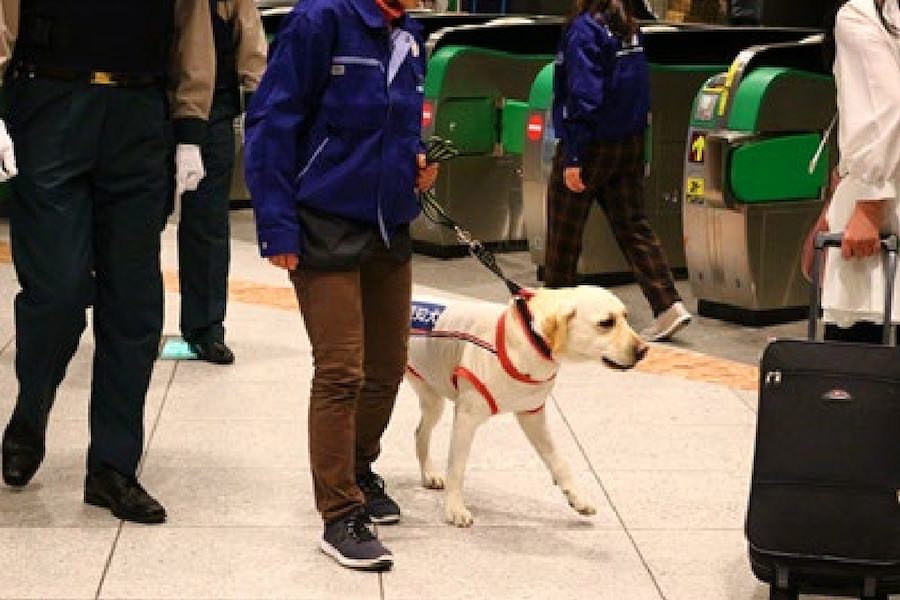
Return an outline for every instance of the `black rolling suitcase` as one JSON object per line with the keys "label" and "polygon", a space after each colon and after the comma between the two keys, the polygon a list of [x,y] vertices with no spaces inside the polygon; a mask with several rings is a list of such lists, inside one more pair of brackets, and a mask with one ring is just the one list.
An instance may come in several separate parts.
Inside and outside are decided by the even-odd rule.
{"label": "black rolling suitcase", "polygon": [[840,245],[840,235],[820,235],[817,239],[808,340],[778,340],[767,346],[761,364],[757,436],[746,530],[753,573],[770,586],[772,600],[796,600],[801,592],[884,600],[900,591],[900,349],[890,345],[890,314],[897,261],[897,236],[885,238],[887,284],[885,346],[815,341],[820,301],[818,282],[824,247]]}

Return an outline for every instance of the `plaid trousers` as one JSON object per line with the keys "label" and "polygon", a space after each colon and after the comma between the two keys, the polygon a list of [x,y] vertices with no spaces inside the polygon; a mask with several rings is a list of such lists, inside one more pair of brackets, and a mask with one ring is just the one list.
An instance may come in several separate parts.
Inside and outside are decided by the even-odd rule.
{"label": "plaid trousers", "polygon": [[588,191],[578,194],[570,191],[565,185],[562,147],[557,149],[548,190],[548,226],[545,271],[545,284],[549,287],[564,287],[577,285],[577,264],[582,248],[583,233],[592,203],[596,201],[606,214],[618,243],[655,315],[660,314],[680,299],[660,241],[651,227],[645,212],[643,188],[644,172],[644,135],[640,135],[619,140],[595,142],[587,149],[582,166],[582,177]]}

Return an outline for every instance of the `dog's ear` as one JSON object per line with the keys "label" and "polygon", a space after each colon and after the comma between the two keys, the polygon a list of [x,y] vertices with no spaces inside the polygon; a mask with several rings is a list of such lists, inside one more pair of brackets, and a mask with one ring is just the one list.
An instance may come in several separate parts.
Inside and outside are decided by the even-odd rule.
{"label": "dog's ear", "polygon": [[574,318],[576,313],[576,307],[566,307],[555,313],[546,317],[542,324],[544,336],[554,355],[565,350],[568,338],[568,331],[569,325]]}

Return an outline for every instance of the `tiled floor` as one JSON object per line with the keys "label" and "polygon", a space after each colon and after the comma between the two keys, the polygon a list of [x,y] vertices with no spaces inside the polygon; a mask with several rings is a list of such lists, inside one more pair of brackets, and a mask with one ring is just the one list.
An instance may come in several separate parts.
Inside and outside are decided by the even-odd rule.
{"label": "tiled floor", "polygon": [[[572,512],[511,418],[498,418],[478,432],[465,488],[477,524],[469,531],[443,524],[441,494],[421,489],[411,440],[419,409],[410,389],[403,387],[378,467],[406,512],[402,526],[381,529],[381,536],[397,555],[395,570],[384,575],[352,573],[339,568],[315,549],[321,526],[312,504],[305,427],[305,407],[311,371],[309,349],[298,313],[248,294],[229,306],[228,338],[238,357],[237,365],[225,368],[192,362],[158,363],[147,404],[147,438],[141,481],[167,504],[171,521],[160,528],[124,525],[103,511],[81,503],[91,345],[89,331],[60,392],[50,428],[48,458],[31,486],[20,492],[0,488],[0,598],[166,598],[417,599],[761,600],[769,596],[749,572],[742,530],[753,444],[755,392],[668,375],[614,372],[587,365],[563,367],[548,413],[556,439],[585,490],[598,506],[598,516],[586,519]],[[415,264],[417,291],[439,296],[465,295],[503,301],[504,289],[466,260],[448,262],[418,257]],[[702,320],[683,336],[682,347],[752,364],[771,330],[748,330]],[[12,298],[17,287],[11,266],[0,259],[0,420],[7,420],[15,392]],[[257,259],[246,213],[235,215],[233,279],[283,296],[288,286],[284,276]],[[616,291],[631,304],[637,327],[648,322],[649,313],[632,285]],[[522,254],[503,258],[513,276],[533,284],[533,270]],[[177,334],[177,294],[167,293],[166,333]],[[449,413],[435,435],[438,457],[447,454]],[[165,234],[164,267],[175,270],[172,227]],[[8,235],[0,223],[0,243]]]}

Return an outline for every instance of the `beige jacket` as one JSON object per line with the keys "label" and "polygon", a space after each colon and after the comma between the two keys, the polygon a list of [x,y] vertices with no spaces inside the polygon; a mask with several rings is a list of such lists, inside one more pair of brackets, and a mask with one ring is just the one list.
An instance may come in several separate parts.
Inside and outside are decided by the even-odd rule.
{"label": "beige jacket", "polygon": [[226,21],[233,20],[235,25],[235,41],[237,49],[237,67],[240,83],[244,90],[250,92],[256,91],[266,67],[267,53],[267,41],[259,13],[254,0],[225,0],[217,3],[219,15]]}
{"label": "beige jacket", "polygon": [[[170,67],[170,79],[172,90],[172,117],[181,120],[207,120],[212,100],[215,71],[215,54],[208,0],[175,0],[175,40]],[[0,79],[9,66],[17,36],[19,21],[20,0],[0,0]]]}
{"label": "beige jacket", "polygon": [[[900,205],[897,200],[900,183],[900,36],[892,36],[880,23],[873,0],[850,0],[839,12],[835,32],[838,51],[834,70],[838,92],[840,165],[842,180],[835,191],[828,214],[829,227],[835,232],[843,232],[859,200],[880,200],[884,202],[884,232],[897,232],[900,227]],[[823,299],[826,320],[846,326],[859,321],[881,322],[883,317],[884,271],[881,258],[843,260],[837,251],[830,251],[825,272]],[[900,9],[894,0],[885,3],[885,18],[900,27]],[[900,322],[900,279],[898,279],[893,316],[894,322]]]}

